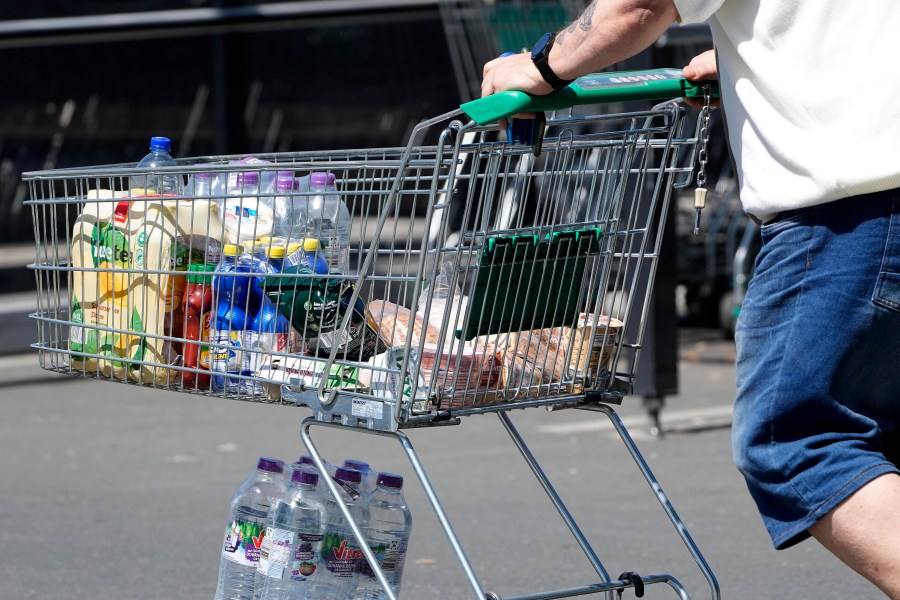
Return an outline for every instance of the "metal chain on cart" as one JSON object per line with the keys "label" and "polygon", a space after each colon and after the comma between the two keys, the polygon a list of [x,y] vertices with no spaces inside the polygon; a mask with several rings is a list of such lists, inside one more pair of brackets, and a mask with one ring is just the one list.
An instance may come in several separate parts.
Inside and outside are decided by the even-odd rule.
{"label": "metal chain on cart", "polygon": [[698,236],[700,229],[700,223],[701,211],[706,205],[707,188],[706,187],[706,167],[708,159],[709,126],[711,106],[711,90],[709,85],[704,85],[703,91],[704,104],[699,115],[700,127],[699,138],[700,146],[698,153],[698,163],[697,186],[695,190],[694,207],[696,211],[693,234]]}

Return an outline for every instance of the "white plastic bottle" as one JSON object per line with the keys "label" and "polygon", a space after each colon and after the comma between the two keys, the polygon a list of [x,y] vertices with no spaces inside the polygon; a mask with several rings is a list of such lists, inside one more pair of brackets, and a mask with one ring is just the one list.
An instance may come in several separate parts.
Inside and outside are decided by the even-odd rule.
{"label": "white plastic bottle", "polygon": [[307,594],[307,598],[318,600],[349,600],[357,588],[360,561],[366,561],[360,545],[337,502],[342,502],[349,507],[350,512],[359,528],[364,532],[368,518],[367,509],[361,495],[348,493],[344,486],[352,490],[358,490],[361,480],[361,474],[353,469],[338,468],[333,476],[339,487],[340,499],[329,495],[325,501],[325,525],[321,559],[318,570]]}
{"label": "white plastic bottle", "polygon": [[307,209],[307,236],[319,239],[330,273],[349,273],[349,260],[351,217],[348,208],[335,188],[335,176],[331,173],[315,172],[310,175],[309,186],[309,197]]}
{"label": "white plastic bottle", "polygon": [[[378,473],[376,491],[368,498],[367,509],[369,519],[366,531],[367,541],[395,595],[399,595],[401,581],[412,525],[411,514],[402,492],[403,479],[401,475],[389,473]],[[363,560],[360,565],[360,577],[357,591],[354,600],[362,600],[378,596],[382,588],[367,561]]]}
{"label": "white plastic bottle", "polygon": [[247,244],[261,237],[270,236],[272,232],[274,216],[272,210],[265,197],[261,196],[259,173],[254,171],[238,172],[231,181],[232,174],[229,174],[228,196],[224,202],[223,217],[226,242],[234,244]]}
{"label": "white plastic bottle", "polygon": [[270,510],[256,575],[254,594],[255,600],[288,600],[303,598],[319,565],[323,536],[325,509],[317,490],[319,475],[311,470],[294,470],[291,477],[291,485],[284,496],[276,501]]}
{"label": "white plastic bottle", "polygon": [[[182,175],[172,173],[168,174],[149,173],[129,177],[129,187],[132,197],[178,197],[183,194],[184,186]],[[170,139],[166,137],[152,137],[150,141],[150,152],[137,163],[136,167],[144,169],[177,166],[177,163],[170,153],[171,145]]]}
{"label": "white plastic bottle", "polygon": [[262,457],[258,460],[256,468],[238,489],[231,504],[224,540],[215,600],[252,600],[258,564],[270,507],[286,490],[283,478],[284,462],[270,457]]}

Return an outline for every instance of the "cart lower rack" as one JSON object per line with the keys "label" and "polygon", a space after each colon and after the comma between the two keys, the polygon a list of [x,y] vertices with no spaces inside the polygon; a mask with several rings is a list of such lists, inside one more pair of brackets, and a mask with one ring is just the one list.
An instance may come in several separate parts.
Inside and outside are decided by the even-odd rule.
{"label": "cart lower rack", "polygon": [[[303,422],[302,439],[323,473],[326,467],[309,434],[314,426],[343,428],[397,438],[412,464],[478,599],[486,596],[403,429],[460,423],[466,415],[495,412],[597,572],[597,583],[527,597],[558,598],[664,583],[684,598],[688,594],[672,575],[610,577],[512,422],[508,411],[539,406],[600,411],[609,417],[717,597],[718,583],[611,406],[629,393],[640,352],[648,301],[659,252],[662,223],[673,187],[690,183],[696,134],[682,131],[684,108],[675,102],[621,115],[581,115],[573,106],[601,101],[695,95],[699,91],[670,69],[648,72],[590,76],[551,96],[539,98],[509,91],[419,124],[406,147],[329,152],[181,159],[175,167],[144,169],[121,165],[27,173],[38,249],[34,268],[39,290],[37,347],[42,367],[74,375],[187,393],[309,407],[313,414]],[[495,121],[526,111],[556,110],[530,146],[497,141]],[[370,550],[361,544],[389,597],[394,598]],[[176,194],[156,194],[162,181],[175,182]],[[339,213],[329,221],[321,216],[330,205]],[[288,225],[302,213],[306,228]]]}

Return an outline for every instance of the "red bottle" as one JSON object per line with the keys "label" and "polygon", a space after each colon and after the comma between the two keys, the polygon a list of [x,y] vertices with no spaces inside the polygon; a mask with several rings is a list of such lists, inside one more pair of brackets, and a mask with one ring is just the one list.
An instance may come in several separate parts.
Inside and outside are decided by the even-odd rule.
{"label": "red bottle", "polygon": [[185,388],[209,390],[211,379],[209,372],[210,364],[210,356],[208,344],[213,296],[212,275],[205,274],[216,270],[217,264],[193,263],[189,267],[188,282],[183,300],[184,326],[183,363],[185,367],[199,369],[206,372],[197,373],[190,371],[183,371],[183,383]]}

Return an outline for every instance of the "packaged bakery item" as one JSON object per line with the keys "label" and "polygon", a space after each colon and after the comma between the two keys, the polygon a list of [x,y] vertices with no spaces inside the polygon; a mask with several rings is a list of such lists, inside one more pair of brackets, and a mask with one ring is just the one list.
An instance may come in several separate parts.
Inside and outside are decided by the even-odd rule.
{"label": "packaged bakery item", "polygon": [[612,362],[623,326],[623,322],[611,317],[589,313],[580,313],[575,328],[563,327],[551,329],[548,341],[561,352],[565,352],[567,357],[566,364],[571,371],[570,376],[589,381],[612,367]]}
{"label": "packaged bakery item", "polygon": [[413,322],[413,331],[412,346],[416,346],[424,333],[426,343],[436,344],[439,340],[439,329],[424,324],[422,318],[416,318],[408,308],[397,304],[381,300],[374,300],[367,305],[367,309],[373,321],[378,324],[379,335],[389,346],[396,347],[406,346],[410,323]]}

